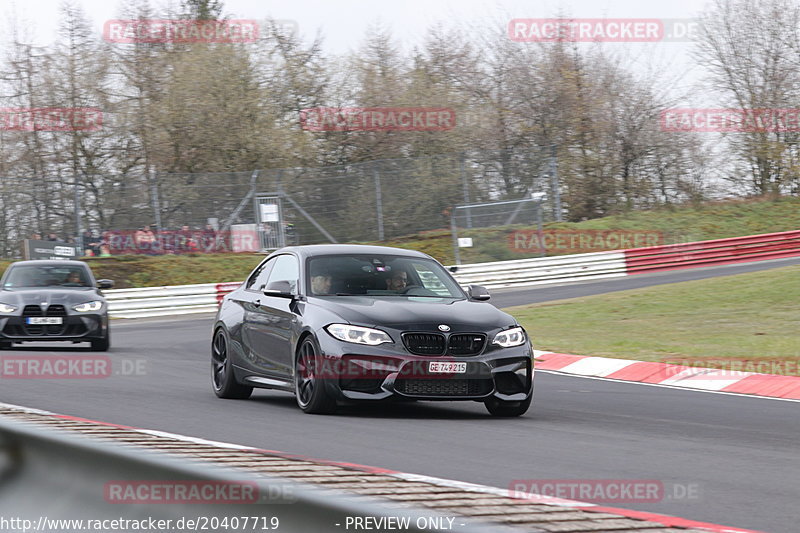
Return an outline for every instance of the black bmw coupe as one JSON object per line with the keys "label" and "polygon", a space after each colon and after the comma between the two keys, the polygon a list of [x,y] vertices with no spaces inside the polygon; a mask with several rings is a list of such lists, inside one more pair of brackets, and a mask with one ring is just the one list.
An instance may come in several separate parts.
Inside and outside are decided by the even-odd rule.
{"label": "black bmw coupe", "polygon": [[12,343],[54,341],[90,342],[94,351],[107,351],[110,346],[110,335],[108,323],[108,306],[99,289],[114,287],[111,280],[95,280],[87,264],[80,261],[57,261],[33,260],[15,262],[8,267],[0,280],[0,348],[10,348]]}
{"label": "black bmw coupe", "polygon": [[482,402],[494,416],[521,416],[530,406],[533,389],[533,352],[526,333],[513,317],[484,301],[490,298],[486,289],[472,285],[466,293],[442,265],[424,253],[394,248],[356,245],[315,245],[283,248],[266,257],[241,286],[223,299],[213,327],[211,372],[214,392],[221,398],[248,398],[255,387],[277,389],[294,393],[299,407],[307,413],[333,413],[339,400],[380,400],[394,398],[421,400],[470,400]]}

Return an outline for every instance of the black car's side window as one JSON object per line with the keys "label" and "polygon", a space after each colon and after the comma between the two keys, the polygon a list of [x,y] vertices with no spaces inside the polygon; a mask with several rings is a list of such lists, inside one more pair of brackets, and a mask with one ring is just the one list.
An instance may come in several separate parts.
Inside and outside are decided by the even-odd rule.
{"label": "black car's side window", "polygon": [[276,262],[275,257],[261,264],[251,275],[248,279],[245,288],[248,290],[254,290],[261,291],[265,287],[270,274]]}
{"label": "black car's side window", "polygon": [[279,281],[288,281],[291,287],[291,293],[297,294],[299,275],[299,267],[298,260],[292,255],[282,255],[277,257],[274,267],[271,272],[267,283]]}

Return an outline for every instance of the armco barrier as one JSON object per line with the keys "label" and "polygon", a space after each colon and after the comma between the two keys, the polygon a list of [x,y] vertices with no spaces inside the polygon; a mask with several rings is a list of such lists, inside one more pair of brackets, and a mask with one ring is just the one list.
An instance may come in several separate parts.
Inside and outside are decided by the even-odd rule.
{"label": "armco barrier", "polygon": [[[777,233],[624,250],[616,252],[601,252],[551,257],[461,265],[454,276],[461,285],[477,284],[492,289],[615,278],[633,274],[776,259],[800,256],[800,230]],[[239,286],[239,282],[158,287],[152,288],[110,290],[105,292],[110,304],[111,316],[117,318],[140,318],[216,311],[223,296]]]}
{"label": "armco barrier", "polygon": [[[145,530],[156,531],[276,530],[294,533],[336,531],[352,516],[388,517],[410,517],[408,527],[402,530],[411,532],[438,531],[432,527],[417,525],[416,516],[443,517],[433,509],[417,507],[398,508],[372,498],[347,494],[275,477],[268,480],[245,472],[235,472],[216,467],[94,441],[50,429],[39,428],[0,417],[0,518],[17,521],[2,529],[16,531]],[[459,527],[459,531],[477,533],[491,530],[474,523]],[[201,521],[197,527],[175,527],[177,520]],[[247,516],[251,523],[247,528],[241,523]],[[103,526],[87,527],[90,520]],[[171,526],[156,524],[171,519]],[[150,526],[132,526],[133,522]],[[23,520],[29,521],[23,530]]]}
{"label": "armco barrier", "polygon": [[800,231],[785,232],[739,237],[625,250],[624,253],[628,274],[633,274],[709,266],[713,266],[743,262],[776,259],[796,256],[800,256]]}
{"label": "armco barrier", "polygon": [[216,283],[109,290],[103,292],[109,303],[109,311],[111,316],[115,318],[139,318],[165,316],[194,313],[215,312],[224,296],[239,286],[240,282],[229,282],[225,283]]}
{"label": "armco barrier", "polygon": [[474,264],[460,266],[454,276],[461,285],[479,284],[489,288],[496,288],[579,281],[587,279],[601,279],[625,276],[625,254],[618,252],[598,252],[584,254],[532,259]]}

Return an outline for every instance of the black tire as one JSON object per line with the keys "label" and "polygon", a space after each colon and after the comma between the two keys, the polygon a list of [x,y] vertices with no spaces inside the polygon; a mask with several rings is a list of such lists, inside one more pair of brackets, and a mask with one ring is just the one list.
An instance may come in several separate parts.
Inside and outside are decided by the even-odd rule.
{"label": "black tire", "polygon": [[336,399],[329,396],[326,390],[324,381],[317,375],[316,370],[321,365],[320,351],[312,337],[307,337],[299,347],[295,360],[295,395],[298,406],[307,414],[334,414],[337,407]]}
{"label": "black tire", "polygon": [[486,408],[491,415],[497,417],[515,417],[523,415],[530,407],[533,395],[531,394],[526,400],[520,401],[508,401],[500,400],[494,397],[488,399],[484,401]]}
{"label": "black tire", "polygon": [[0,340],[0,350],[4,349],[8,349],[12,348],[12,341],[4,340]]}
{"label": "black tire", "polygon": [[100,338],[91,340],[91,351],[108,351],[110,347],[110,329],[106,329],[106,336]]}
{"label": "black tire", "polygon": [[242,385],[236,381],[229,355],[228,345],[229,347],[228,337],[224,329],[220,328],[215,333],[212,342],[211,373],[212,385],[215,393],[219,398],[230,399],[246,399],[250,397],[253,391],[253,387]]}

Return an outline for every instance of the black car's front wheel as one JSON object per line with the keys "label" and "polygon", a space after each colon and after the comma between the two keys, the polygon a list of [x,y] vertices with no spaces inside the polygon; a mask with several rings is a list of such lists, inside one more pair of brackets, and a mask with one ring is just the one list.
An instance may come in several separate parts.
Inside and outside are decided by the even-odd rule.
{"label": "black car's front wheel", "polygon": [[91,340],[91,351],[108,351],[110,347],[110,328],[106,328],[106,333],[103,337]]}
{"label": "black car's front wheel", "polygon": [[526,400],[520,401],[507,401],[498,399],[494,397],[485,400],[484,403],[488,411],[492,416],[501,417],[515,417],[520,416],[526,412],[530,407],[533,395],[531,394]]}
{"label": "black car's front wheel", "polygon": [[218,397],[228,399],[246,399],[250,397],[254,387],[245,386],[236,382],[229,353],[229,344],[226,332],[221,327],[215,333],[212,343],[212,358],[211,363],[212,385],[215,393]]}
{"label": "black car's front wheel", "polygon": [[312,337],[307,337],[300,346],[297,355],[295,365],[295,394],[298,405],[305,413],[316,414],[333,414],[336,410],[337,404],[335,399],[328,394],[323,380],[327,377],[321,368],[321,358],[320,351]]}

